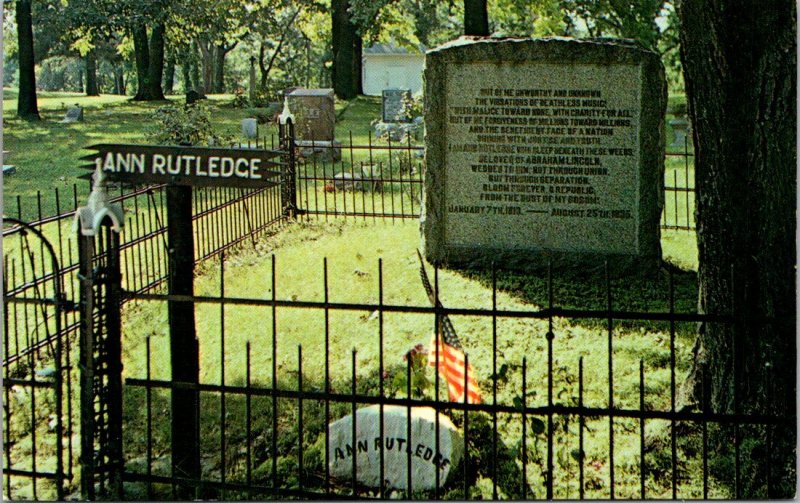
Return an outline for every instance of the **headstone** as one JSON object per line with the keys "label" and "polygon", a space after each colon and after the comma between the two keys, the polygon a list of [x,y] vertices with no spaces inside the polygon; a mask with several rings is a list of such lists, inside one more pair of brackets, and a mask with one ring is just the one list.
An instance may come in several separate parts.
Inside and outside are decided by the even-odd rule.
{"label": "headstone", "polygon": [[365,188],[370,191],[379,192],[383,190],[383,182],[381,169],[373,164],[362,165],[362,178]]}
{"label": "headstone", "polygon": [[524,268],[551,263],[601,266],[605,260],[617,267],[657,263],[661,257],[659,221],[663,205],[665,83],[663,67],[658,56],[628,41],[551,39],[476,39],[463,37],[426,54],[426,170],[422,227],[426,257],[434,263],[487,265],[493,261],[502,267]]}
{"label": "headstone", "polygon": [[358,173],[353,173],[341,172],[343,173],[338,173],[333,177],[334,181],[334,187],[338,190],[348,191],[355,190],[362,190],[363,186],[361,181],[362,175]]}
{"label": "headstone", "polygon": [[407,104],[411,99],[411,91],[407,89],[386,89],[382,91],[382,118],[383,122],[408,122],[411,118],[408,113],[407,108]]}
{"label": "headstone", "polygon": [[256,139],[258,136],[258,122],[256,118],[246,118],[241,120],[241,128],[243,136],[249,139]]}
{"label": "headstone", "polygon": [[341,142],[336,140],[330,141],[318,141],[298,140],[294,141],[299,153],[306,158],[315,157],[320,161],[329,161],[336,162],[341,160],[342,156],[341,152],[342,148]]}
{"label": "headstone", "polygon": [[79,122],[84,120],[84,112],[82,107],[76,106],[67,109],[65,116],[61,123],[70,123]]}
{"label": "headstone", "polygon": [[670,146],[673,147],[683,147],[687,146],[687,138],[689,126],[689,122],[686,118],[678,117],[677,118],[670,120],[669,123],[672,128],[674,135],[674,139]]}
{"label": "headstone", "polygon": [[392,122],[385,122],[381,121],[374,124],[373,129],[374,134],[377,139],[397,142],[403,139],[404,132],[400,124]]}
{"label": "headstone", "polygon": [[186,105],[190,105],[195,103],[201,99],[202,99],[202,96],[195,90],[189,90],[186,94]]}
{"label": "headstone", "polygon": [[299,140],[330,141],[334,140],[335,114],[333,89],[305,89],[301,88],[290,92],[286,96],[291,111],[295,118],[295,135]]}
{"label": "headstone", "polygon": [[383,448],[384,479],[390,488],[407,489],[407,472],[409,455],[411,459],[411,481],[413,490],[425,490],[435,488],[437,469],[441,488],[459,464],[463,453],[464,443],[461,435],[448,417],[439,413],[439,448],[436,452],[436,412],[431,407],[412,407],[410,416],[411,436],[408,436],[408,408],[403,406],[385,405],[383,417],[383,438],[380,434],[380,410],[378,404],[355,411],[356,432],[355,440],[352,435],[353,415],[349,415],[329,425],[330,474],[336,478],[352,479],[352,460],[356,458],[356,480],[369,487],[381,486],[380,471],[381,444]]}

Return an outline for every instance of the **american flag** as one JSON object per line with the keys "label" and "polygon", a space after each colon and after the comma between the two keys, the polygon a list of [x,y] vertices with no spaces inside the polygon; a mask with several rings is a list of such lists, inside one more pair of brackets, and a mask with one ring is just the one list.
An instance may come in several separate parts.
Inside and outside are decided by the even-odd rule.
{"label": "american flag", "polygon": [[[466,366],[466,382],[465,378],[465,356],[458,337],[449,317],[445,314],[441,316],[437,333],[432,335],[428,357],[428,362],[431,367],[436,367],[438,352],[438,371],[447,383],[448,387],[449,400],[453,402],[464,402],[466,384],[466,397],[467,403],[477,404],[481,403],[480,389],[475,378],[475,374],[471,364]],[[421,254],[417,251],[420,262],[420,276],[424,287],[432,305],[439,307],[443,306],[436,297],[426,272]]]}

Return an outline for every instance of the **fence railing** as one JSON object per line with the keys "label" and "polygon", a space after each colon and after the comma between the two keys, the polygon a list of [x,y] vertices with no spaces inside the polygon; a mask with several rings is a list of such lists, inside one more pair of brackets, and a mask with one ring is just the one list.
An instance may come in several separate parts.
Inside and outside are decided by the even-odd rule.
{"label": "fence railing", "polygon": [[[373,302],[340,302],[329,295],[336,278],[328,279],[327,258],[319,276],[325,279],[322,293],[304,289],[310,300],[283,298],[273,264],[255,268],[269,291],[261,298],[237,297],[225,283],[224,257],[218,263],[219,295],[194,296],[196,306],[218,317],[215,327],[200,334],[202,344],[219,352],[203,359],[206,372],[200,384],[174,382],[157,363],[166,359],[167,345],[150,337],[129,354],[125,396],[127,411],[124,480],[148,499],[174,499],[176,487],[191,488],[197,498],[246,499],[288,498],[403,499],[700,499],[774,495],[779,484],[777,465],[786,460],[774,460],[773,471],[753,471],[752,465],[765,459],[747,460],[740,448],[769,454],[771,441],[794,430],[793,420],[765,413],[743,414],[717,408],[708,397],[711,385],[702,372],[697,376],[702,395],[694,405],[679,402],[678,387],[688,373],[692,357],[687,340],[698,324],[731,326],[738,322],[732,314],[705,314],[680,309],[674,301],[672,274],[655,284],[664,301],[656,309],[637,311],[615,308],[611,301],[618,289],[607,275],[597,290],[599,302],[585,307],[563,307],[548,276],[541,307],[530,305],[527,309],[498,307],[497,276],[493,271],[488,279],[486,306],[430,307],[421,304],[383,302],[390,288],[379,261]],[[379,407],[377,423],[382,424],[390,406],[409,411],[403,420],[411,431],[411,411],[425,406],[436,410],[436,431],[445,429],[445,415],[463,432],[464,457],[451,476],[427,488],[419,487],[419,449],[402,450],[403,462],[382,467],[381,480],[391,479],[392,485],[366,484],[357,474],[372,469],[391,449],[386,442],[367,443],[362,451],[360,429],[347,430],[343,474],[329,424],[371,404]],[[472,325],[471,336],[464,339],[465,366],[474,365],[483,403],[448,400],[448,383],[426,363],[432,353],[416,344],[438,330],[445,316],[457,327]],[[198,479],[174,477],[169,464],[169,415],[162,413],[173,390],[195,390],[199,396],[201,431],[197,439],[205,466]],[[136,294],[132,296],[146,311],[155,312],[172,297],[161,294]],[[370,327],[353,333],[342,320],[347,317],[374,320]],[[387,327],[419,326],[422,318],[430,331],[399,335]],[[756,473],[746,494],[741,492],[740,473]],[[434,290],[448,296],[448,287],[435,278]],[[296,320],[301,313],[306,330],[298,330],[287,319]],[[413,267],[399,282],[418,279]],[[260,319],[259,327],[246,328],[246,319]],[[722,438],[730,440],[730,449],[719,448]],[[632,338],[641,341],[638,349],[629,346]],[[416,447],[410,433],[401,439]],[[487,329],[476,338],[477,324]],[[224,362],[238,362],[226,371]],[[769,389],[768,383],[749,383]],[[404,356],[397,347],[410,348]],[[371,458],[362,465],[357,457]]]}
{"label": "fence railing", "polygon": [[[53,193],[57,215],[42,215],[42,192],[37,194],[37,215],[31,224],[53,245],[61,270],[54,271],[45,256],[43,244],[26,244],[21,226],[4,226],[4,296],[19,302],[5,304],[7,310],[4,343],[4,369],[25,368],[21,375],[34,369],[47,348],[76,332],[80,323],[75,303],[79,297],[78,256],[76,237],[72,225],[76,208],[85,200],[85,194],[74,184],[69,194],[57,188]],[[369,138],[365,145],[356,144],[351,138],[338,149],[315,145],[300,151],[295,168],[298,217],[302,219],[352,218],[361,220],[414,219],[420,216],[424,177],[423,149],[410,141],[378,143]],[[283,220],[280,187],[265,189],[206,188],[194,190],[195,262],[207,261],[237,245],[255,246],[257,235],[274,231]],[[123,286],[127,291],[138,294],[160,292],[167,278],[165,198],[163,185],[122,190],[112,199],[124,205],[127,217],[121,243]],[[665,185],[665,209],[661,228],[692,230],[694,198],[692,156],[687,147],[683,153],[668,153],[667,177]],[[52,296],[55,280],[63,284],[63,323],[58,331],[44,329],[52,320],[53,313],[36,306]],[[17,412],[16,418],[27,417],[30,423],[42,420],[42,409]],[[7,208],[6,213],[21,216],[23,204],[18,196],[15,208]],[[72,412],[72,392],[67,392],[67,405]],[[14,470],[13,456],[6,460],[6,466]],[[7,447],[16,443],[7,437]]]}
{"label": "fence railing", "polygon": [[[4,248],[4,301],[5,317],[3,354],[5,405],[5,496],[15,499],[62,499],[64,490],[74,486],[73,472],[77,462],[73,440],[73,422],[77,421],[77,386],[72,385],[77,352],[71,351],[81,322],[77,306],[81,284],[76,230],[72,228],[74,209],[29,225],[45,239],[33,242],[25,227],[7,223],[3,230]],[[195,263],[205,261],[239,244],[253,242],[261,234],[275,230],[283,218],[279,187],[263,189],[197,189],[194,194]],[[162,291],[167,279],[166,221],[163,186],[152,186],[126,192],[114,198],[126,210],[126,221],[120,248],[124,289],[133,292]],[[59,426],[57,439],[65,438],[64,455],[53,450],[59,442],[47,439],[55,433],[56,418]],[[45,251],[45,240],[52,245],[61,268],[55,269]],[[64,352],[63,363],[58,365],[55,348]],[[58,470],[53,466],[57,459],[65,465]],[[54,289],[57,283],[62,289],[58,298]],[[63,407],[63,411],[56,411],[53,404]]]}
{"label": "fence railing", "polygon": [[[410,138],[406,142],[374,144],[370,138],[367,145],[354,144],[351,135],[350,142],[339,148],[313,145],[311,151],[318,155],[299,155],[296,168],[296,186],[299,215],[303,219],[337,217],[375,220],[389,218],[418,218],[421,211],[421,196],[424,189],[422,147],[412,144]],[[209,188],[195,190],[195,227],[196,261],[203,261],[231,247],[249,241],[282,219],[279,189],[249,189]],[[166,278],[166,224],[163,186],[152,186],[119,193],[113,200],[123,205],[127,214],[127,228],[123,235],[123,269],[127,290],[148,291],[162,284]],[[687,146],[682,153],[669,152],[662,229],[694,230],[694,197],[692,155]],[[75,237],[71,227],[79,200],[79,190],[75,184],[71,192],[71,209],[49,217],[41,217],[31,223],[53,242],[60,263],[67,299],[76,298],[78,260]],[[14,245],[12,238],[5,254],[6,296],[18,296],[47,282],[52,273],[44,261],[37,270],[41,275],[33,274],[33,268],[25,266],[26,260],[22,253],[34,253],[42,261],[41,255]],[[46,341],[33,339],[30,346],[17,348],[13,343],[5,355],[5,362],[23,356],[25,351],[41,347]],[[68,313],[64,330],[70,334],[78,325],[77,313]],[[65,198],[62,191],[55,189],[54,195],[59,211]],[[17,231],[7,227],[3,234],[5,239]],[[21,202],[17,197],[17,212],[21,212]]]}

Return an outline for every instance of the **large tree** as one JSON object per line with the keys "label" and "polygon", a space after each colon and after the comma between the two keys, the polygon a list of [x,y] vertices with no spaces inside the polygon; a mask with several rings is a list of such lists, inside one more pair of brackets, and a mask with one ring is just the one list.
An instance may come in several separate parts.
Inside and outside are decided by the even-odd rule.
{"label": "large tree", "polygon": [[19,87],[17,113],[19,117],[29,120],[40,120],[39,116],[36,91],[33,28],[31,5],[31,0],[17,0],[16,5],[16,15],[18,42],[19,80]]}
{"label": "large tree", "polygon": [[487,0],[464,0],[464,35],[487,36],[490,34],[487,9]]}
{"label": "large tree", "polygon": [[349,0],[331,0],[332,42],[332,51],[333,57],[332,76],[334,92],[340,99],[352,99],[357,95],[361,86],[360,70],[361,60],[361,40],[358,30],[351,17]]}
{"label": "large tree", "polygon": [[[737,323],[708,323],[702,327],[697,354],[704,369],[712,408],[717,412],[759,414],[788,417],[788,425],[771,429],[772,445],[765,444],[766,434],[740,442],[742,463],[736,489],[738,497],[790,498],[795,494],[796,340],[796,242],[796,5],[790,0],[684,0],[679,6],[682,63],[695,145],[696,213],[699,262],[700,308],[707,313],[733,316]],[[730,452],[734,439],[733,428],[722,428],[716,446],[722,456]],[[755,429],[741,427],[740,438]]]}
{"label": "large tree", "polygon": [[137,90],[134,100],[143,101],[165,100],[162,87],[164,60],[164,48],[165,26],[163,20],[153,20],[148,37],[148,27],[144,19],[138,19],[131,27],[131,33],[134,44],[137,80]]}

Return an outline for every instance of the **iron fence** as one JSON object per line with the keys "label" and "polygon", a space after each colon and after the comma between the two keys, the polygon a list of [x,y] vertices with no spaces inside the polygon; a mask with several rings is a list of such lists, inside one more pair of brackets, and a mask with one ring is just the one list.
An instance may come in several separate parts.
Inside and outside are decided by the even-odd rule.
{"label": "iron fence", "polygon": [[[81,324],[76,304],[79,295],[78,258],[77,242],[72,223],[81,195],[76,184],[67,196],[61,189],[54,189],[56,216],[42,215],[42,192],[37,193],[37,215],[30,227],[45,239],[34,245],[24,239],[24,225],[4,226],[4,291],[6,318],[4,345],[4,374],[14,379],[16,374],[33,382],[35,366],[41,371],[54,357],[47,349],[61,344],[65,351],[65,364],[54,366],[67,374],[58,377],[67,383],[75,355],[69,352],[70,339]],[[378,141],[369,136],[365,145],[357,144],[351,135],[339,149],[311,144],[310,151],[299,150],[296,163],[297,216],[301,219],[349,218],[374,221],[419,218],[424,173],[421,147],[408,138],[401,142]],[[195,263],[205,262],[236,246],[256,246],[258,235],[277,231],[284,220],[280,188],[258,189],[208,188],[195,190],[193,223],[196,247]],[[126,227],[121,243],[121,264],[125,291],[138,294],[162,292],[167,276],[166,229],[164,185],[120,190],[113,200],[123,205],[127,214]],[[694,200],[692,155],[687,146],[683,153],[669,153],[662,228],[692,230]],[[44,407],[28,408],[38,400],[23,401],[27,411],[22,414],[10,409],[22,406],[9,399],[24,385],[17,383],[6,387],[6,453],[7,477],[18,477],[21,482],[7,478],[7,488],[28,484],[20,494],[36,498],[37,476],[26,476],[18,468],[14,446],[30,443],[31,438],[25,433],[14,439],[13,417],[30,417],[30,422],[49,423]],[[70,422],[68,431],[72,431],[74,391],[70,389],[61,395],[67,412],[64,418]],[[68,435],[67,477],[54,478],[68,481],[72,474],[72,436]],[[53,286],[61,284],[63,301],[55,311],[52,307]],[[52,243],[59,266],[54,268],[45,251],[47,242]],[[274,139],[240,147],[259,148],[266,144],[276,145]],[[23,218],[21,197],[16,198],[16,215]]]}
{"label": "iron fence", "polygon": [[[675,275],[666,272],[646,288],[657,306],[642,311],[618,308],[617,296],[631,287],[629,279],[599,278],[582,290],[597,293],[593,303],[573,306],[556,299],[558,280],[547,271],[536,304],[524,309],[499,307],[498,270],[481,277],[488,292],[485,307],[449,307],[387,302],[382,261],[378,261],[372,302],[341,302],[331,298],[327,258],[321,271],[322,292],[304,291],[311,300],[285,299],[276,278],[276,259],[272,256],[264,298],[235,297],[226,285],[224,256],[219,259],[219,295],[176,296],[128,293],[139,306],[165,304],[170,300],[192,300],[197,308],[219,314],[215,327],[201,335],[200,345],[212,353],[203,362],[213,362],[199,384],[175,382],[157,362],[165,361],[166,346],[153,335],[129,353],[125,383],[125,494],[138,500],[176,498],[176,488],[189,488],[194,498],[249,499],[317,498],[332,499],[613,499],[617,498],[684,499],[775,497],[788,479],[778,478],[780,460],[771,460],[773,439],[794,433],[794,420],[770,414],[721,410],[711,403],[703,371],[697,377],[701,394],[694,403],[679,401],[678,390],[692,362],[687,338],[695,334],[697,324],[729,326],[741,322],[732,313],[702,314],[675,302]],[[384,409],[394,406],[405,408],[411,445],[411,409],[429,407],[436,411],[436,431],[443,427],[439,413],[448,416],[463,433],[464,457],[448,480],[436,478],[434,487],[413,489],[417,472],[393,465],[408,478],[405,489],[359,483],[357,457],[370,455],[357,444],[355,420],[345,461],[353,467],[347,475],[333,476],[330,423],[371,404],[380,407],[378,423],[384,425]],[[396,352],[398,335],[387,330],[391,317],[423,317],[430,333],[440,332],[443,318],[449,317],[455,327],[480,324],[485,333],[464,334],[465,368],[474,364],[483,396],[483,403],[449,401],[444,378],[415,359],[421,334],[406,334],[406,355]],[[176,390],[193,390],[198,394],[202,472],[197,478],[175,477],[170,466],[168,397]],[[368,336],[354,339],[341,321],[346,315],[374,321]],[[742,481],[753,461],[767,464],[744,493]],[[284,320],[301,310],[307,330],[299,337]],[[248,318],[260,321],[238,348],[230,342],[234,334],[240,335]],[[435,295],[453,297],[434,271]],[[571,349],[569,340],[588,340],[583,350]],[[376,442],[378,460],[384,460],[386,445]],[[407,449],[408,468],[420,452]],[[418,375],[431,372],[426,389]],[[745,450],[760,457],[746,462]],[[505,281],[515,281],[512,273],[502,273]],[[765,323],[784,323],[789,320],[761,320]],[[509,357],[512,345],[523,348]],[[390,468],[382,465],[380,481]],[[526,324],[524,337],[516,324]],[[642,345],[628,348],[634,338]],[[395,349],[386,352],[391,337]]]}
{"label": "iron fence", "polygon": [[[296,188],[299,214],[303,219],[340,217],[376,220],[388,218],[416,218],[420,217],[424,176],[423,148],[407,138],[405,142],[373,141],[371,134],[365,146],[354,143],[351,132],[348,142],[338,147],[314,144],[306,150],[317,154],[303,155],[302,149],[296,161]],[[251,189],[210,188],[195,190],[195,235],[198,246],[197,261],[201,261],[248,240],[278,222],[282,216],[277,191],[270,189],[255,190]],[[125,190],[122,186],[113,201],[121,203],[128,214],[126,238],[122,244],[125,256],[126,278],[136,282],[136,290],[153,288],[163,282],[165,275],[163,248],[165,229],[163,185]],[[70,277],[76,272],[78,259],[73,233],[70,228],[76,209],[84,198],[75,183],[68,197],[57,187],[53,193],[57,215],[42,216],[42,192],[37,192],[38,213],[29,224],[40,231],[54,244],[69,297],[74,297]],[[694,194],[692,153],[687,145],[682,152],[667,152],[668,166],[665,182],[665,207],[662,219],[662,229],[694,230]],[[44,276],[35,278],[20,276],[9,280],[9,295],[16,295],[48,279],[46,271]],[[15,210],[6,209],[7,214],[23,220],[21,196],[17,196]],[[264,138],[261,143],[238,145],[242,148],[259,148],[268,144],[274,147],[275,139]],[[5,254],[11,265],[21,263],[17,249]],[[65,199],[70,199],[70,209],[63,209]],[[15,230],[6,228],[4,237]]]}
{"label": "iron fence", "polygon": [[[49,242],[40,231],[18,220],[6,218],[4,226],[14,226],[11,239],[20,252],[18,262],[4,262],[4,355],[3,376],[4,434],[4,496],[9,497],[16,492],[23,499],[64,499],[66,485],[73,477],[74,446],[73,435],[72,369],[70,365],[73,353],[69,339],[61,337],[67,313],[71,310],[64,293],[59,259]],[[29,285],[25,290],[17,287],[12,294],[8,282]]]}
{"label": "iron fence", "polygon": [[[77,419],[77,387],[72,385],[78,355],[71,348],[81,323],[78,303],[81,281],[77,235],[72,227],[79,191],[73,187],[73,209],[30,224],[6,217],[3,232],[4,245],[3,284],[5,319],[3,343],[5,446],[6,497],[17,499],[61,499],[68,488],[74,488],[73,470],[77,463],[73,443],[73,424]],[[284,217],[280,205],[280,187],[264,189],[207,188],[194,190],[193,225],[196,245],[195,262],[200,263],[238,245],[253,244],[259,235],[277,230]],[[123,287],[134,292],[163,291],[167,280],[166,219],[163,186],[152,186],[121,192],[113,200],[122,204],[126,212],[126,229],[120,246]],[[69,445],[55,453],[56,439]],[[63,404],[63,413],[55,410],[55,404]],[[57,471],[54,465],[57,461],[65,465]],[[55,433],[56,418],[62,433]],[[43,438],[54,438],[43,445]],[[56,296],[55,284],[61,289]],[[41,239],[31,241],[33,234]],[[43,400],[51,392],[54,397]]]}
{"label": "iron fence", "polygon": [[[423,147],[413,143],[410,135],[403,141],[394,142],[390,140],[374,142],[370,133],[365,144],[355,143],[351,132],[347,142],[339,146],[311,144],[308,148],[301,148],[297,164],[297,190],[300,213],[305,219],[338,217],[375,220],[379,219],[418,218],[421,213],[421,199],[423,188]],[[318,154],[304,156],[304,152]]]}

